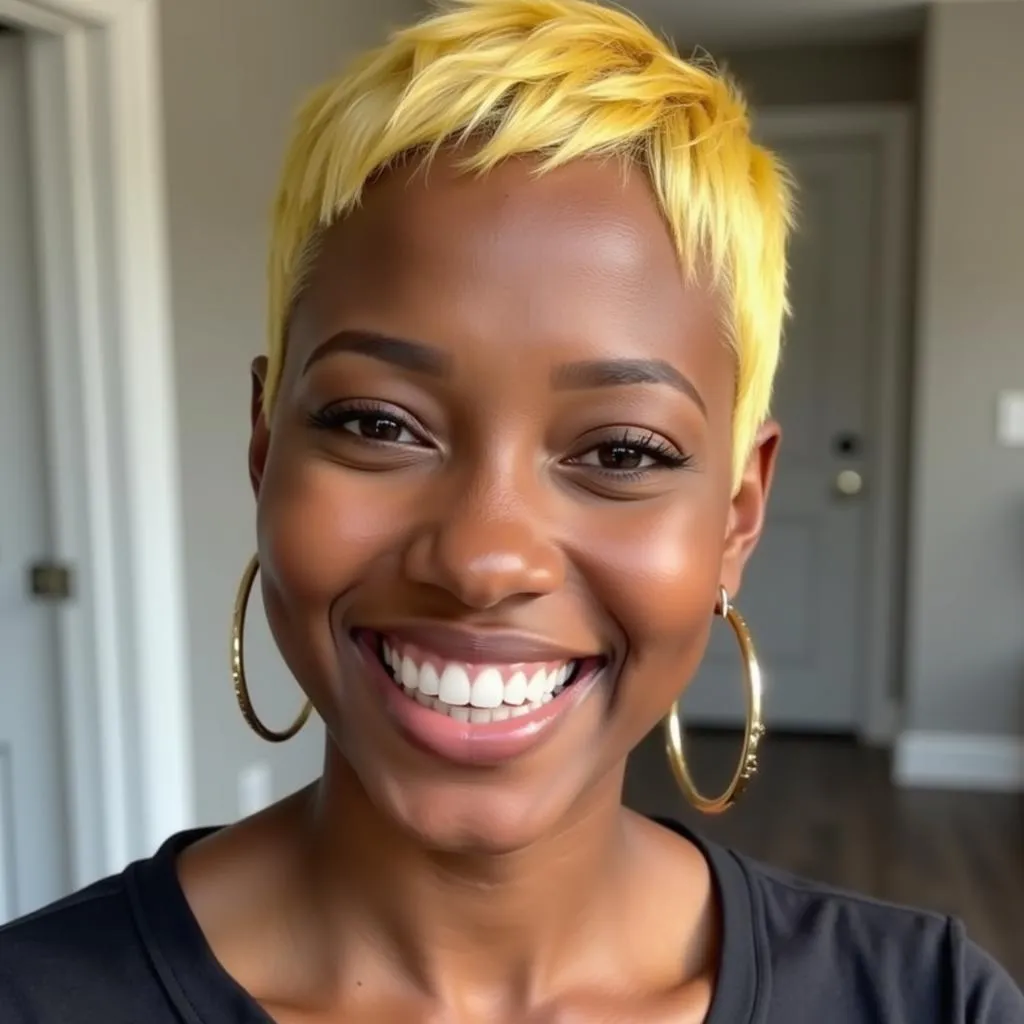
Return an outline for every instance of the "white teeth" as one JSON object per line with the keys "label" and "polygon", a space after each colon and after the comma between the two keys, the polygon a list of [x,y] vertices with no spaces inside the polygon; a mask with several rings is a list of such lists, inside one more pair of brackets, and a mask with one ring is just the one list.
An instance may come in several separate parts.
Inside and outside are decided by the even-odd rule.
{"label": "white teeth", "polygon": [[414,689],[418,688],[419,682],[419,672],[417,667],[410,657],[406,656],[401,662],[399,674],[399,679],[403,685]]}
{"label": "white teeth", "polygon": [[392,671],[394,678],[410,699],[457,720],[476,724],[503,721],[535,711],[561,693],[576,667],[577,662],[569,662],[552,669],[536,668],[531,674],[528,665],[509,674],[500,667],[447,664],[441,672],[429,661],[420,666],[414,659],[415,651],[404,655],[390,643],[382,642],[381,659]]}
{"label": "white teeth", "polygon": [[535,704],[528,704],[512,707],[504,705],[491,709],[463,706],[452,706],[437,698],[428,697],[420,691],[406,689],[405,692],[408,697],[423,706],[459,721],[475,724],[483,724],[502,721],[525,715],[537,710],[553,698],[548,694],[545,700]]}
{"label": "white teeth", "polygon": [[504,690],[504,703],[517,706],[522,704],[526,701],[527,689],[527,680],[524,672],[516,672],[505,685]]}
{"label": "white teeth", "polygon": [[440,691],[440,679],[435,668],[428,662],[419,672],[419,690],[424,693],[436,697]]}
{"label": "white teeth", "polygon": [[471,696],[471,688],[468,675],[464,669],[456,665],[449,665],[444,670],[440,678],[439,689],[439,696],[441,700],[450,705],[469,705]]}
{"label": "white teeth", "polygon": [[526,692],[526,701],[530,703],[541,703],[546,692],[550,692],[551,688],[548,684],[548,673],[543,670],[538,670],[529,681]]}
{"label": "white teeth", "polygon": [[476,708],[483,709],[491,709],[500,707],[504,701],[505,693],[505,686],[500,672],[495,668],[487,668],[479,674],[473,683],[471,689],[470,703]]}

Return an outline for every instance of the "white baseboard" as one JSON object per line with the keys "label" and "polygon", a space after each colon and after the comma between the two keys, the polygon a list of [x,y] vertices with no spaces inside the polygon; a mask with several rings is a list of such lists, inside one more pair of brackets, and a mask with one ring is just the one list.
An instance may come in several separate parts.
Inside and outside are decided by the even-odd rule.
{"label": "white baseboard", "polygon": [[1024,738],[937,732],[907,731],[898,738],[894,750],[893,776],[896,784],[903,787],[1005,792],[1024,792]]}

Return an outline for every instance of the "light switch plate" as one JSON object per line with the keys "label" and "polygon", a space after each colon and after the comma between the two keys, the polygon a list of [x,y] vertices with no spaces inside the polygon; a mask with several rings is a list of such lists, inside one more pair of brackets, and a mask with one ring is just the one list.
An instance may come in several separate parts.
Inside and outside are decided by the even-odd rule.
{"label": "light switch plate", "polygon": [[997,436],[999,444],[1005,447],[1024,447],[1024,391],[1004,391],[999,395],[998,406],[998,413]]}

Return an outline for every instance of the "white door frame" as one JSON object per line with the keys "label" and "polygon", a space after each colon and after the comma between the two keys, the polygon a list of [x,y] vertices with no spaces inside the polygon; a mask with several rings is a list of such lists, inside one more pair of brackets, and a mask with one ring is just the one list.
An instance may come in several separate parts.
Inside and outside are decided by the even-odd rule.
{"label": "white door frame", "polygon": [[874,363],[879,375],[871,390],[876,402],[867,412],[879,443],[874,462],[877,478],[868,482],[877,498],[869,533],[869,580],[862,604],[869,614],[864,626],[868,642],[863,661],[865,673],[860,733],[865,742],[887,745],[894,742],[899,724],[901,658],[903,633],[905,566],[903,537],[906,529],[911,375],[911,253],[914,117],[910,107],[902,104],[765,108],[754,119],[758,133],[769,145],[787,141],[864,140],[877,147],[881,160],[878,263],[874,281],[877,293]]}
{"label": "white door frame", "polygon": [[0,0],[0,19],[26,32],[38,264],[41,293],[49,483],[55,556],[73,566],[77,592],[57,610],[72,885],[79,887],[149,852],[170,832],[193,824],[178,459],[168,278],[158,9],[156,0]]}

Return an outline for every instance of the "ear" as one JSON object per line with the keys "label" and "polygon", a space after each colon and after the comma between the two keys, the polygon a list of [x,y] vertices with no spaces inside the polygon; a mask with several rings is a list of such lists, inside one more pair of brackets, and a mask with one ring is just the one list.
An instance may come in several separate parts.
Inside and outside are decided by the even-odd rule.
{"label": "ear", "polygon": [[270,438],[270,431],[267,423],[263,404],[267,373],[267,357],[260,356],[253,360],[251,368],[251,382],[252,386],[250,416],[251,420],[251,434],[249,448],[249,472],[254,494],[258,497],[264,472]]}
{"label": "ear", "polygon": [[756,547],[761,535],[781,437],[781,428],[775,421],[765,423],[757,433],[754,445],[731,501],[724,549],[721,582],[731,598],[739,592],[746,563]]}

